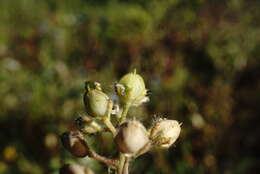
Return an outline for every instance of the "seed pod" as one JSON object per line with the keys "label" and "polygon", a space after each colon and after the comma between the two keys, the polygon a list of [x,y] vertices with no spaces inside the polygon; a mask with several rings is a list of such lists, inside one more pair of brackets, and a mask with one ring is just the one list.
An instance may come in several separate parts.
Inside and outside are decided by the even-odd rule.
{"label": "seed pod", "polygon": [[87,116],[83,116],[85,117],[80,117],[75,120],[75,123],[77,127],[78,127],[81,132],[89,134],[92,134],[102,131],[103,129],[95,120]]}
{"label": "seed pod", "polygon": [[159,119],[161,120],[156,121],[152,127],[151,130],[150,134],[150,138],[154,144],[160,147],[169,148],[176,140],[179,136],[181,129],[180,124],[175,120]]}
{"label": "seed pod", "polygon": [[66,164],[61,168],[60,169],[59,173],[62,174],[94,174],[94,172],[89,168],[87,168],[77,164]]}
{"label": "seed pod", "polygon": [[101,89],[100,84],[96,83],[94,84],[99,84],[94,88],[93,89],[93,85],[89,85],[93,83],[87,82],[86,85],[86,91],[84,95],[84,102],[86,109],[87,113],[91,116],[99,117],[103,117],[106,114],[107,110],[109,97],[104,93],[103,93]]}
{"label": "seed pod", "polygon": [[149,140],[148,135],[148,134],[145,128],[140,122],[136,121],[130,121],[123,123],[120,127],[118,132],[115,138],[115,141],[117,145],[120,152],[127,154],[132,154],[136,153],[147,144]]}
{"label": "seed pod", "polygon": [[85,140],[84,141],[84,136],[78,131],[69,131],[71,132],[66,132],[61,135],[61,141],[64,147],[73,155],[77,157],[85,157],[90,154],[90,151]]}
{"label": "seed pod", "polygon": [[115,86],[115,89],[119,97],[123,103],[130,103],[133,105],[137,106],[145,102],[149,101],[149,98],[145,95],[147,95],[147,90],[146,90],[144,81],[142,77],[134,71],[123,76],[120,80]]}

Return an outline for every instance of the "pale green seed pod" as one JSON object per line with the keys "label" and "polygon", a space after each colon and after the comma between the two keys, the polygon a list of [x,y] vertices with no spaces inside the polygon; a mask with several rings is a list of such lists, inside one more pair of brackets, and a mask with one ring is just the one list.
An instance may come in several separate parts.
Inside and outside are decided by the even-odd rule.
{"label": "pale green seed pod", "polygon": [[107,110],[109,97],[104,93],[101,90],[101,88],[99,84],[97,85],[93,88],[88,81],[86,84],[86,91],[83,98],[86,109],[86,112],[91,116],[98,117],[102,117],[106,114]]}
{"label": "pale green seed pod", "polygon": [[147,132],[145,128],[140,122],[136,121],[127,121],[121,125],[117,134],[115,138],[115,141],[120,152],[131,155],[136,153],[146,145],[149,141],[148,133]]}
{"label": "pale green seed pod", "polygon": [[181,126],[178,121],[174,120],[161,119],[157,121],[156,121],[152,127],[150,133],[150,139],[151,139],[153,144],[159,146],[159,147],[168,148],[176,141],[180,134],[181,129],[180,125]]}
{"label": "pale green seed pod", "polygon": [[69,151],[70,153],[76,157],[78,157],[82,158],[87,156],[91,153],[89,148],[84,138],[83,134],[78,131],[68,131],[70,132],[66,132],[61,135],[61,141],[65,149]]}
{"label": "pale green seed pod", "polygon": [[134,71],[135,72],[131,72],[123,76],[120,80],[115,86],[116,91],[119,97],[123,103],[130,103],[131,105],[135,105],[137,106],[145,102],[149,101],[149,98],[145,95],[147,95],[147,90],[146,90],[144,81],[142,77]]}
{"label": "pale green seed pod", "polygon": [[80,165],[76,164],[65,164],[61,169],[60,167],[59,173],[62,174],[94,174],[94,173],[90,168],[84,167]]}

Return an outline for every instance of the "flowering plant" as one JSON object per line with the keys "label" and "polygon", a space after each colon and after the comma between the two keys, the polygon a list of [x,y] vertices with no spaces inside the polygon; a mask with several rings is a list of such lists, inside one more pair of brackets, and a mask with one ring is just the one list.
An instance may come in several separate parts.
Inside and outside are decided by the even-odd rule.
{"label": "flowering plant", "polygon": [[[84,103],[86,108],[87,116],[77,118],[75,122],[79,130],[66,132],[61,135],[61,140],[64,147],[66,149],[74,156],[79,158],[88,157],[93,158],[105,164],[116,174],[129,174],[129,162],[141,155],[149,151],[152,147],[156,146],[164,148],[168,148],[175,142],[179,135],[181,130],[179,122],[175,120],[159,119],[155,120],[151,127],[147,130],[140,121],[127,119],[128,110],[132,107],[137,106],[149,101],[144,81],[142,77],[134,71],[127,74],[122,77],[119,82],[115,84],[115,90],[121,102],[121,106],[116,105],[102,90],[100,83],[94,82],[86,82],[85,85]],[[98,154],[92,149],[90,147],[84,137],[84,135],[95,134],[103,131],[108,131],[112,134],[119,153],[118,157],[112,159]],[[91,169],[75,164],[65,164],[60,170],[61,174],[91,174],[95,173]],[[116,122],[112,123],[111,118],[112,114],[116,116]]]}

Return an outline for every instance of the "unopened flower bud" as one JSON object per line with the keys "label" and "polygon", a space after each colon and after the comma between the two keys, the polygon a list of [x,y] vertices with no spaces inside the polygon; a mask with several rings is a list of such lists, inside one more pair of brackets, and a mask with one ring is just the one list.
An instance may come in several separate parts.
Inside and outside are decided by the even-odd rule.
{"label": "unopened flower bud", "polygon": [[77,164],[66,164],[61,168],[60,169],[59,173],[62,174],[94,174],[94,172],[89,168],[87,168]]}
{"label": "unopened flower bud", "polygon": [[150,138],[154,144],[160,147],[169,148],[176,140],[179,136],[181,129],[181,124],[177,123],[179,122],[175,120],[159,119],[161,120],[156,121],[152,127],[151,130],[150,134]]}
{"label": "unopened flower bud", "polygon": [[149,98],[145,95],[147,95],[147,90],[146,90],[144,81],[142,77],[134,71],[127,74],[122,77],[119,82],[115,85],[115,89],[119,97],[123,102],[124,103],[130,103],[133,105],[137,106],[145,102],[149,101]]}
{"label": "unopened flower bud", "polygon": [[[86,85],[86,91],[84,95],[84,102],[86,109],[87,113],[91,116],[99,117],[103,117],[106,114],[107,110],[109,97],[104,93],[101,90],[100,84],[99,83],[95,83],[93,84],[89,82],[87,82]],[[93,85],[97,85],[95,86],[93,88]]]}
{"label": "unopened flower bud", "polygon": [[85,133],[92,134],[102,131],[103,129],[95,120],[89,117],[85,116],[84,117],[80,117],[75,120],[75,123],[77,127],[78,127],[80,131],[81,129],[81,132]]}
{"label": "unopened flower bud", "polygon": [[73,155],[77,157],[85,157],[90,154],[90,151],[82,133],[81,133],[78,131],[69,131],[71,132],[66,132],[61,135],[61,141],[64,147]]}
{"label": "unopened flower bud", "polygon": [[87,81],[85,83],[85,89],[87,92],[92,89],[96,89],[102,91],[101,84],[99,82]]}
{"label": "unopened flower bud", "polygon": [[117,134],[115,138],[115,141],[118,147],[120,152],[127,154],[132,154],[136,153],[145,146],[148,142],[149,141],[148,134],[145,128],[140,122],[136,121],[127,121],[121,125]]}

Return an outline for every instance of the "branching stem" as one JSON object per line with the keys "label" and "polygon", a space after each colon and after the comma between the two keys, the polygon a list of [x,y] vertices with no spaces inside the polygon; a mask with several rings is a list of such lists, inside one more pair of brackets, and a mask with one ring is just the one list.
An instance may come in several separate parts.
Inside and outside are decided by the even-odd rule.
{"label": "branching stem", "polygon": [[113,124],[112,124],[110,119],[112,110],[113,104],[112,100],[109,99],[108,101],[108,105],[107,112],[103,120],[104,123],[111,132],[113,135],[114,137],[116,134],[116,130]]}
{"label": "branching stem", "polygon": [[114,137],[116,134],[116,130],[112,123],[111,123],[110,119],[104,119],[104,122],[107,127],[113,135]]}
{"label": "branching stem", "polygon": [[118,161],[113,159],[108,158],[100,155],[93,151],[90,152],[92,153],[88,156],[95,159],[101,162],[106,164],[108,166],[118,167]]}

